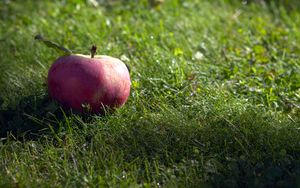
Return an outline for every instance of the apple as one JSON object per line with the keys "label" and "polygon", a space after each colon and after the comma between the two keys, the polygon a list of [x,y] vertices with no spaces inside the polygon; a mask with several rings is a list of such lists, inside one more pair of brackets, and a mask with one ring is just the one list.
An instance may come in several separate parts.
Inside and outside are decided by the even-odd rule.
{"label": "apple", "polygon": [[123,106],[129,97],[131,84],[129,71],[126,65],[120,60],[113,57],[102,55],[95,55],[96,49],[94,45],[91,50],[91,56],[78,54],[65,55],[58,58],[49,69],[47,81],[48,89],[50,97],[59,102],[64,107],[73,109],[77,111],[84,112],[87,110],[92,113],[102,113],[104,107],[115,108]]}
{"label": "apple", "polygon": [[42,42],[47,46],[54,49],[59,52],[65,53],[55,61],[49,69],[47,81],[48,89],[50,97],[59,102],[64,107],[73,109],[77,111],[84,112],[99,113],[103,112],[104,107],[115,108],[123,106],[129,97],[131,81],[130,80],[129,67],[120,60],[113,57],[102,55],[96,55],[96,46],[93,45],[91,49],[91,56],[79,54],[74,54],[72,51],[49,40],[40,35],[36,35],[34,39]]}

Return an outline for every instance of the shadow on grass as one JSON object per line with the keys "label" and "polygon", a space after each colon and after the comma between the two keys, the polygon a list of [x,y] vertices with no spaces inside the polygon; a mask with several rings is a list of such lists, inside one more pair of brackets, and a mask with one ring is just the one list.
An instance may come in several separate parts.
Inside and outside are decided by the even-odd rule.
{"label": "shadow on grass", "polygon": [[[46,135],[52,134],[52,133],[67,129],[68,125],[79,128],[84,124],[89,122],[93,119],[93,115],[89,113],[81,113],[81,112],[68,109],[63,109],[58,103],[54,101],[48,96],[47,92],[43,92],[40,94],[31,95],[21,98],[16,105],[10,105],[6,108],[1,107],[1,100],[0,103],[0,139],[4,140],[11,137],[17,140],[34,140]],[[105,120],[114,110],[113,109],[105,108],[101,114],[98,114],[98,116],[105,117],[101,120]],[[78,124],[80,126],[75,126]]]}
{"label": "shadow on grass", "polygon": [[[17,105],[11,106],[5,109],[0,107],[0,138],[4,139],[8,138],[12,138],[18,140],[34,140],[40,138],[41,136],[49,134],[54,131],[57,131],[66,125],[66,121],[68,121],[68,117],[73,115],[77,115],[80,113],[69,110],[64,109],[58,104],[55,101],[51,100],[47,94],[43,93],[44,94],[26,96],[19,101]],[[85,121],[89,120],[91,116],[87,114],[80,114],[81,119]]]}
{"label": "shadow on grass", "polygon": [[62,120],[64,117],[61,109],[56,103],[49,99],[48,95],[45,94],[41,95],[33,95],[22,98],[18,103],[18,104],[12,107],[11,106],[6,109],[0,109],[0,138],[12,137],[18,140],[24,138],[34,139],[42,134],[46,134],[49,130],[49,125],[57,129],[59,125],[59,120]]}
{"label": "shadow on grass", "polygon": [[244,2],[251,3],[265,3],[269,6],[271,11],[272,11],[272,8],[281,6],[285,8],[288,11],[296,10],[300,8],[300,2],[297,0],[248,0]]}

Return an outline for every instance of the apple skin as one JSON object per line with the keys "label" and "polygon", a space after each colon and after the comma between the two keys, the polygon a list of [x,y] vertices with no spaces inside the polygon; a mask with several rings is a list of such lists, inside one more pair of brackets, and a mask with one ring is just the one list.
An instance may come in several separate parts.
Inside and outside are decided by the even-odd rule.
{"label": "apple skin", "polygon": [[76,55],[69,55],[58,58],[50,68],[48,74],[48,89],[50,97],[59,102],[63,107],[68,108],[75,109],[76,111],[85,112],[83,105],[89,105],[89,111],[92,113],[99,113],[103,112],[103,105],[112,108],[121,107],[128,99],[130,92],[130,86],[131,84],[129,71],[124,63],[119,59],[108,56],[98,55],[93,58],[92,57],[78,54]]}

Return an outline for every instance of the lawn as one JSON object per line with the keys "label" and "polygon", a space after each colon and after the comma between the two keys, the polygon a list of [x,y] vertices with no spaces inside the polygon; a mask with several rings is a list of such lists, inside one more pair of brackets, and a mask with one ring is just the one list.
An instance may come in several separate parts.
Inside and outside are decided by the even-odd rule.
{"label": "lawn", "polygon": [[[253,2],[245,1],[167,0],[159,5],[147,0],[113,1],[79,0],[61,1],[0,0],[0,187],[198,187],[300,187],[300,21],[299,2],[294,4],[257,1]],[[38,34],[79,53],[88,54],[91,46],[96,43],[99,53],[121,58],[131,69],[131,94],[125,106],[113,112],[109,111],[102,115],[79,114],[62,108],[48,97],[46,84],[47,72],[51,65],[61,54],[33,39]]]}

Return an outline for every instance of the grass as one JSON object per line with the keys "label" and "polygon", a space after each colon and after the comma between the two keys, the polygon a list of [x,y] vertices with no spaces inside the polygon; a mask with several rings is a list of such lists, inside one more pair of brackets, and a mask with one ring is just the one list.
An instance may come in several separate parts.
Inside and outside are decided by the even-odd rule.
{"label": "grass", "polygon": [[[300,23],[300,13],[295,9],[299,4],[264,3],[260,1],[243,4],[237,1],[190,1],[169,0],[157,7],[152,7],[148,1],[79,1],[27,1],[0,1],[0,8],[0,136],[0,187],[107,187],[264,187],[300,187],[300,73],[299,53],[300,33],[298,27]],[[99,53],[121,58],[130,65],[132,82],[131,95],[125,106],[113,113],[109,112],[103,116],[80,115],[61,109],[57,103],[49,99],[45,82],[48,69],[59,54],[32,39],[38,33],[80,53],[87,53],[92,44],[97,44]]]}

